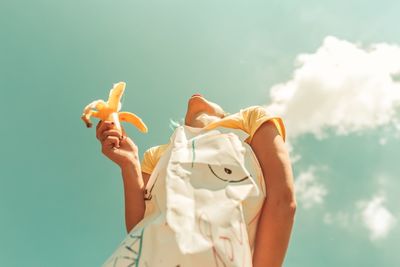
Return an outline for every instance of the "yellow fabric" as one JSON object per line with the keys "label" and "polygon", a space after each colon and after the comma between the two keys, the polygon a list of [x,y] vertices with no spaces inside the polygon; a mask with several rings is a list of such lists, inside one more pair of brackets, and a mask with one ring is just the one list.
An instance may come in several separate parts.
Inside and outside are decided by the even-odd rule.
{"label": "yellow fabric", "polygon": [[[204,127],[205,130],[210,130],[214,128],[221,127],[237,129],[240,129],[246,132],[250,136],[245,140],[249,145],[258,128],[266,121],[271,120],[275,125],[279,133],[282,137],[285,142],[286,138],[286,134],[285,127],[281,118],[279,117],[273,116],[264,108],[260,106],[253,106],[243,109],[238,112],[225,117]],[[167,148],[169,144],[162,144],[164,145],[155,146],[150,148],[144,153],[141,165],[142,172],[146,173],[151,174],[159,159]]]}

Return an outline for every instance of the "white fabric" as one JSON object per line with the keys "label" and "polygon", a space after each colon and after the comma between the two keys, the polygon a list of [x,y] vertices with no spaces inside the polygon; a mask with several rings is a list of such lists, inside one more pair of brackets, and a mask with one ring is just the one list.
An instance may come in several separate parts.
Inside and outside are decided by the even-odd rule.
{"label": "white fabric", "polygon": [[258,217],[265,195],[265,186],[260,167],[254,154],[249,145],[244,141],[248,135],[242,131],[220,127],[209,131],[180,125],[175,131],[170,140],[170,145],[157,164],[146,187],[147,192],[146,211],[145,217],[129,234],[103,266],[140,266],[151,267],[164,266],[168,267],[241,266],[252,266],[252,250]]}

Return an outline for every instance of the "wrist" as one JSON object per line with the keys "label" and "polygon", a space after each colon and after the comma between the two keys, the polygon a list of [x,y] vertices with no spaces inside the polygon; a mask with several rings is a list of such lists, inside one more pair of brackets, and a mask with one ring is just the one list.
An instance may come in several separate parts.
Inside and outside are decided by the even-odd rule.
{"label": "wrist", "polygon": [[142,188],[144,187],[141,170],[140,164],[137,162],[128,162],[124,164],[120,164],[121,172],[124,184],[125,185],[129,187],[134,186],[139,186],[137,187]]}
{"label": "wrist", "polygon": [[134,170],[134,171],[139,170],[140,170],[140,164],[138,160],[127,160],[120,163],[119,166],[122,172],[123,171]]}
{"label": "wrist", "polygon": [[141,168],[139,163],[134,161],[128,161],[120,164],[119,167],[120,168],[122,173],[128,173],[136,172],[140,173],[141,172]]}

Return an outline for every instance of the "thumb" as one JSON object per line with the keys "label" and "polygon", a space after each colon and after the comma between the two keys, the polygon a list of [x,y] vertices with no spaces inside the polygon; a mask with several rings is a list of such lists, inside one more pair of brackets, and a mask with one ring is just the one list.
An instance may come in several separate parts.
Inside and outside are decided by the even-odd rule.
{"label": "thumb", "polygon": [[123,126],[121,126],[121,131],[122,139],[127,136],[126,132]]}
{"label": "thumb", "polygon": [[121,143],[126,143],[127,141],[127,137],[128,137],[126,132],[124,128],[121,126],[121,130],[122,132],[121,137],[120,139]]}

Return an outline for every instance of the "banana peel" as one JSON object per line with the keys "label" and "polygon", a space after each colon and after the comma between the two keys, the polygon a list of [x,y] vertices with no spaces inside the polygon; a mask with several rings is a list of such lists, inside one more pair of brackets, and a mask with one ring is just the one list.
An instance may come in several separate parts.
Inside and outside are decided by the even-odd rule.
{"label": "banana peel", "polygon": [[92,123],[90,119],[92,116],[98,118],[103,121],[113,121],[116,129],[122,131],[120,121],[124,121],[132,124],[140,131],[144,133],[148,133],[148,128],[141,118],[134,114],[129,112],[120,112],[121,106],[121,98],[125,90],[126,84],[125,82],[120,82],[115,84],[110,91],[108,101],[106,102],[103,100],[96,100],[87,105],[84,109],[81,118],[84,122],[88,128],[92,127]]}

